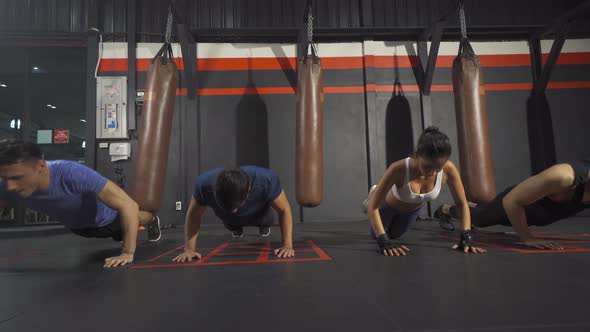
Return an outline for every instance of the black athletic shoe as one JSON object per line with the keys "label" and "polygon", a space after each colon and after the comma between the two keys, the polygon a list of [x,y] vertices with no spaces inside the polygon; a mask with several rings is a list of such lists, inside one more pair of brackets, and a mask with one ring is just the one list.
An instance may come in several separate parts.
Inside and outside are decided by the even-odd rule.
{"label": "black athletic shoe", "polygon": [[153,242],[157,242],[161,237],[161,229],[160,220],[158,216],[155,216],[154,220],[149,224],[147,226],[148,241]]}
{"label": "black athletic shoe", "polygon": [[271,231],[270,226],[259,226],[259,235],[263,237],[267,237],[269,236]]}
{"label": "black athletic shoe", "polygon": [[243,228],[241,227],[236,229],[235,229],[231,231],[233,239],[234,238],[242,238],[243,236]]}
{"label": "black athletic shoe", "polygon": [[451,215],[447,213],[444,212],[444,210],[448,210],[450,206],[451,205],[445,204],[443,204],[436,210],[433,217],[439,219],[439,226],[444,230],[452,232],[455,229],[453,224]]}

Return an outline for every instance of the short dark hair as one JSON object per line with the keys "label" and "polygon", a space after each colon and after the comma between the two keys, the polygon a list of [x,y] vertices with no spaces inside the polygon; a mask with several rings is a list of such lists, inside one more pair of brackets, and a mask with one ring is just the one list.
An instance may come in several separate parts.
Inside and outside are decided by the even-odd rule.
{"label": "short dark hair", "polygon": [[233,168],[225,169],[218,174],[215,185],[215,198],[218,205],[225,210],[233,210],[239,207],[246,199],[249,191],[250,181],[248,174],[240,168]]}
{"label": "short dark hair", "polygon": [[452,149],[449,138],[447,135],[442,132],[436,127],[430,126],[424,130],[419,138],[416,153],[418,156],[425,157],[430,159],[447,158],[451,155]]}
{"label": "short dark hair", "polygon": [[43,154],[39,146],[32,142],[25,141],[14,139],[5,139],[0,141],[0,166],[5,166],[14,164],[25,161],[38,161],[43,159]]}

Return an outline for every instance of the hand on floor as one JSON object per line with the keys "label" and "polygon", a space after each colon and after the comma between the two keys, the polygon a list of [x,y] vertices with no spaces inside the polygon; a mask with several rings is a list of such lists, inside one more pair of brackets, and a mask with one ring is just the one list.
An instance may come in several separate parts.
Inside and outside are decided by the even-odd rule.
{"label": "hand on floor", "polygon": [[465,253],[483,253],[488,252],[484,249],[479,247],[473,246],[475,245],[470,246],[466,246],[461,249],[459,244],[455,244],[452,248],[454,249],[461,250]]}
{"label": "hand on floor", "polygon": [[561,250],[563,250],[563,248],[557,243],[553,241],[542,239],[533,238],[533,239],[528,240],[523,242],[525,246],[533,247],[539,249]]}
{"label": "hand on floor", "polygon": [[110,268],[113,267],[123,266],[129,264],[133,262],[134,256],[130,254],[126,254],[124,253],[119,256],[107,258],[105,259],[105,263],[104,267]]}
{"label": "hand on floor", "polygon": [[389,238],[388,234],[383,234],[377,237],[377,242],[379,246],[382,253],[387,256],[404,256],[411,250],[404,245],[399,244]]}
{"label": "hand on floor", "polygon": [[460,234],[460,241],[451,248],[456,249],[464,252],[465,253],[485,253],[486,251],[485,249],[476,247],[474,244],[472,231],[469,229],[465,229],[467,230],[463,230]]}
{"label": "hand on floor", "polygon": [[185,251],[174,258],[173,261],[182,263],[192,261],[193,258],[201,259],[201,254],[193,250],[185,250]]}
{"label": "hand on floor", "polygon": [[382,253],[387,256],[404,256],[411,250],[404,245],[400,245],[399,247],[394,247],[382,250]]}
{"label": "hand on floor", "polygon": [[274,250],[274,254],[280,258],[290,258],[295,256],[295,251],[290,247],[283,246]]}

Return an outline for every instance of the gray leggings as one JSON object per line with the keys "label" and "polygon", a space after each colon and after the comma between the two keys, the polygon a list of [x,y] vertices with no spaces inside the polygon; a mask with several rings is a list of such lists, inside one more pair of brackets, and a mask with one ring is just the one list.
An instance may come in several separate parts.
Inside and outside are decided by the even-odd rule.
{"label": "gray leggings", "polygon": [[[422,206],[412,211],[402,212],[395,208],[389,206],[385,200],[379,209],[380,216],[386,233],[388,234],[389,238],[394,239],[401,237],[416,221]],[[376,237],[371,226],[370,231],[371,237]]]}

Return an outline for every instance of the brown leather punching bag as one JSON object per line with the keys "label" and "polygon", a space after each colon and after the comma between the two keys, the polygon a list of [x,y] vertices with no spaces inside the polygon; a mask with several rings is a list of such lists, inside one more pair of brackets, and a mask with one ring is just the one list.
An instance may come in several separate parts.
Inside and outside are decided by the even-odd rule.
{"label": "brown leather punching bag", "polygon": [[153,212],[157,211],[161,208],[167,169],[169,148],[176,93],[178,82],[178,70],[173,57],[171,44],[165,43],[157,54],[151,61],[147,76],[144,98],[144,106],[140,125],[135,164],[135,179],[133,189],[133,197],[139,205],[141,210]]}
{"label": "brown leather punching bag", "polygon": [[296,200],[301,206],[310,207],[318,206],[323,198],[323,173],[324,169],[323,150],[323,119],[324,97],[322,79],[323,75],[321,61],[312,46],[312,54],[308,54],[298,60],[298,77],[296,107]]}
{"label": "brown leather punching bag", "polygon": [[460,44],[459,54],[453,62],[452,74],[456,116],[461,174],[468,200],[477,203],[492,201],[496,194],[489,136],[488,116],[486,108],[486,94],[484,82],[478,58],[467,39],[463,38]]}

